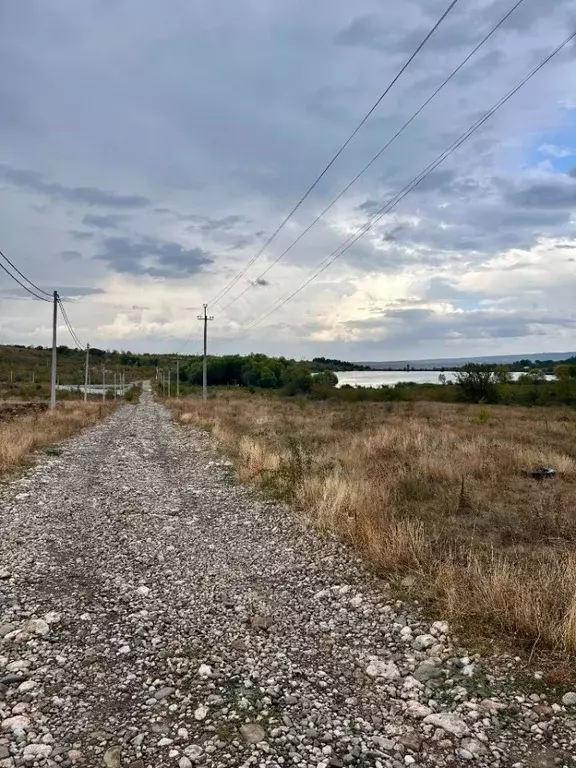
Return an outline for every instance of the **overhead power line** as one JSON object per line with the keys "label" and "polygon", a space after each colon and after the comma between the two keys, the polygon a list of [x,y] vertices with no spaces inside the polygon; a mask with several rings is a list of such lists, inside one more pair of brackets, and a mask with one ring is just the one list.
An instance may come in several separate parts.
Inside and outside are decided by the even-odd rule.
{"label": "overhead power line", "polygon": [[455,6],[459,0],[452,0],[448,7],[417,47],[373,105],[365,115],[329,162],[300,199],[272,234],[264,243],[256,253],[241,269],[236,275],[208,304],[212,305],[218,303],[234,286],[241,278],[249,268],[264,252],[308,197],[317,185],[351,142],[395,84]]}
{"label": "overhead power line", "polygon": [[40,288],[22,273],[10,259],[0,250],[0,255],[20,277],[24,279],[29,285],[39,293],[44,295],[50,299],[52,298],[52,294]]}
{"label": "overhead power line", "polygon": [[68,317],[67,313],[61,300],[58,297],[58,303],[64,320],[70,334],[76,346],[84,350],[86,347],[79,339]]}
{"label": "overhead power line", "polygon": [[[20,279],[10,272],[10,271],[0,260],[0,268],[7,274],[19,285],[26,291],[36,299],[43,301],[50,301],[49,299],[42,296],[38,294],[24,283]],[[0,253],[1,257],[4,255]],[[31,286],[33,284],[29,281]]]}
{"label": "overhead power line", "polygon": [[536,66],[513,88],[492,107],[484,116],[480,118],[417,176],[392,198],[388,201],[360,228],[326,258],[323,263],[317,266],[303,283],[294,291],[281,297],[272,306],[269,310],[247,325],[245,330],[253,328],[297,295],[350,248],[374,226],[379,221],[392,210],[415,188],[468,139],[503,106],[553,58],[571,42],[576,36],[575,30]]}
{"label": "overhead power line", "polygon": [[287,255],[344,195],[389,148],[397,139],[470,60],[486,43],[525,0],[518,0],[512,7],[439,86],[388,141],[379,151],[328,205],[322,211],[300,235],[275,259],[268,265],[266,269],[247,285],[242,292],[232,299],[223,309],[227,309],[242,297],[262,279],[267,275],[269,271]]}

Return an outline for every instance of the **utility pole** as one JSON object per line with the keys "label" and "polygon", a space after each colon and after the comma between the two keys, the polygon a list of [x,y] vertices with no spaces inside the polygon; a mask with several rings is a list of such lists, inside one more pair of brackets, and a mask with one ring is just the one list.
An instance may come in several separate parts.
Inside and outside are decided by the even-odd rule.
{"label": "utility pole", "polygon": [[53,291],[53,317],[52,350],[51,386],[50,405],[50,409],[54,410],[56,406],[56,384],[57,362],[57,324],[58,302],[59,297],[57,291]]}
{"label": "utility pole", "polygon": [[213,317],[207,315],[207,304],[203,304],[204,314],[198,316],[198,319],[203,321],[204,325],[203,336],[203,399],[207,400],[207,325],[209,320],[213,320]]}
{"label": "utility pole", "polygon": [[114,372],[114,398],[116,401],[117,397],[117,374],[115,370]]}
{"label": "utility pole", "polygon": [[171,396],[171,373],[170,368],[168,368],[167,377],[167,395],[169,399]]}
{"label": "utility pole", "polygon": [[177,359],[176,364],[176,397],[179,398],[180,396],[179,375],[179,359]]}
{"label": "utility pole", "polygon": [[102,367],[102,398],[104,402],[106,398],[105,372],[106,374],[105,368],[105,364],[103,364]]}
{"label": "utility pole", "polygon": [[85,375],[84,398],[84,402],[87,402],[88,391],[89,371],[89,350],[90,348],[88,343],[86,346]]}

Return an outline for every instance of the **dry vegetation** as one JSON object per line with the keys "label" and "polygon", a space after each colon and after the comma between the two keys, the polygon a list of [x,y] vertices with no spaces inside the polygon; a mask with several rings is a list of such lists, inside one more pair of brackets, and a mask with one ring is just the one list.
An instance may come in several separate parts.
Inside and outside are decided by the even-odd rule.
{"label": "dry vegetation", "polygon": [[[94,424],[114,409],[115,404],[68,402],[60,403],[55,412],[30,408],[30,413],[20,414],[13,404],[6,402],[0,402],[0,475],[20,466],[28,461],[34,451],[51,446],[55,443],[70,436],[82,429]],[[3,418],[10,412],[11,418]]]}
{"label": "dry vegetation", "polygon": [[[239,479],[257,484],[304,510],[319,528],[332,530],[352,541],[383,572],[397,577],[414,574],[418,593],[457,624],[475,632],[503,638],[508,645],[540,651],[548,648],[576,654],[576,413],[568,409],[534,409],[418,403],[374,404],[345,404],[240,396],[210,399],[206,404],[193,398],[172,403],[179,421],[211,428],[235,460]],[[559,470],[556,479],[539,481],[526,477],[522,471],[543,464]]]}

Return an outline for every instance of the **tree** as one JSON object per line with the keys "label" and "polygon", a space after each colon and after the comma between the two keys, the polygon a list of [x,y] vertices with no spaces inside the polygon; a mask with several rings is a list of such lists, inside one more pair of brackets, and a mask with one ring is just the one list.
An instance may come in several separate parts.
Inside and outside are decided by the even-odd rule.
{"label": "tree", "polygon": [[499,384],[505,384],[511,382],[511,373],[509,367],[505,365],[497,365],[494,370],[494,374],[496,379]]}
{"label": "tree", "polygon": [[273,371],[267,366],[263,366],[260,372],[260,376],[258,382],[258,386],[265,388],[273,388],[277,387],[278,383]]}
{"label": "tree", "polygon": [[479,366],[472,364],[468,364],[456,373],[456,381],[460,388],[464,399],[469,402],[481,402],[494,403],[498,401],[499,395],[495,374],[491,371],[484,370]]}
{"label": "tree", "polygon": [[443,386],[445,386],[447,382],[447,378],[445,374],[446,373],[440,373],[438,377],[438,379],[439,383]]}
{"label": "tree", "polygon": [[305,367],[298,364],[294,364],[286,367],[282,375],[283,389],[284,394],[290,395],[303,394],[310,392],[313,382],[311,372]]}
{"label": "tree", "polygon": [[554,367],[554,374],[558,380],[565,380],[571,377],[571,370],[570,370],[572,366],[565,364],[560,364]]}
{"label": "tree", "polygon": [[336,387],[338,383],[338,377],[333,371],[329,370],[325,370],[318,373],[314,374],[313,379],[314,383],[320,385],[328,387]]}

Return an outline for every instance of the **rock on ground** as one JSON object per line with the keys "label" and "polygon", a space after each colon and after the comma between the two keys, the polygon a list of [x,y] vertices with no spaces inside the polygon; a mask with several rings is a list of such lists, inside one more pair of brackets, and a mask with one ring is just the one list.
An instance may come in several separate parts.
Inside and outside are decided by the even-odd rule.
{"label": "rock on ground", "polygon": [[229,462],[220,459],[213,439],[204,432],[174,426],[166,408],[154,403],[148,389],[138,405],[124,405],[104,422],[65,444],[62,455],[42,458],[36,468],[0,488],[0,714],[0,766],[124,768],[290,766],[400,768],[404,766],[548,766],[569,764],[576,750],[572,717],[576,696],[528,692],[517,684],[514,662],[470,657],[451,646],[447,624],[426,621],[416,610],[389,597],[385,584],[371,575],[354,554],[330,537],[321,537],[289,510],[234,482]]}

